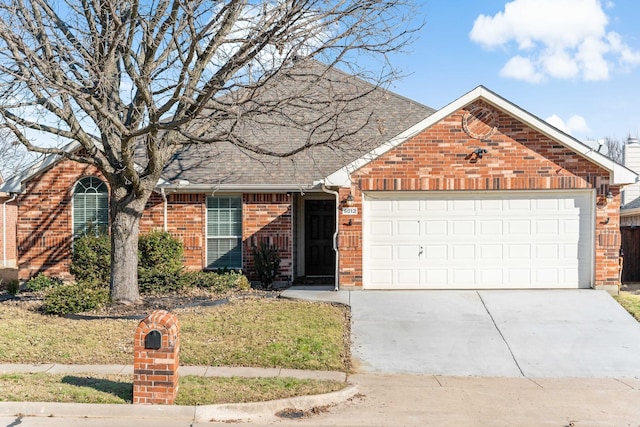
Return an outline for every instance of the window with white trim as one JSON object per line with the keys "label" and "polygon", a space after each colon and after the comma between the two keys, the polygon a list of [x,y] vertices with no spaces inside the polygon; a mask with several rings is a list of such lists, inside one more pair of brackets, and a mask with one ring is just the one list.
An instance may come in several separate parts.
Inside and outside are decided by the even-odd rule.
{"label": "window with white trim", "polygon": [[96,177],[84,177],[76,183],[73,194],[73,232],[74,238],[79,237],[86,233],[89,228],[96,232],[106,230],[109,224],[108,188],[105,183]]}
{"label": "window with white trim", "polygon": [[242,269],[242,200],[240,196],[212,196],[207,198],[206,202],[207,208],[207,269],[221,269],[225,268],[234,269]]}

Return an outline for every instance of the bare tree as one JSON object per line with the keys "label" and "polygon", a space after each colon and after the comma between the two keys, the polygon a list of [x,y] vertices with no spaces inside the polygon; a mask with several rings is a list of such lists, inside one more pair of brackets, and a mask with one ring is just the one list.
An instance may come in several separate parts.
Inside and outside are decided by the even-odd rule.
{"label": "bare tree", "polygon": [[5,180],[23,169],[37,160],[38,156],[36,153],[30,152],[21,144],[16,143],[15,139],[1,133],[0,134],[0,174]]}
{"label": "bare tree", "polygon": [[[130,303],[139,299],[137,280],[137,252],[139,220],[168,160],[178,147],[188,144],[212,144],[226,140],[246,151],[284,157],[320,144],[336,144],[341,138],[334,125],[336,117],[348,110],[349,101],[363,95],[356,93],[333,102],[312,102],[313,83],[291,84],[283,91],[275,82],[290,70],[295,58],[315,58],[330,67],[339,66],[378,84],[392,74],[385,64],[385,54],[399,49],[411,40],[412,31],[407,25],[412,6],[403,0],[223,0],[65,0],[0,0],[0,82],[2,89],[0,112],[4,125],[27,149],[96,166],[109,182],[112,249],[111,294],[115,302]],[[253,144],[243,136],[253,121],[259,125],[266,120],[281,121],[306,131],[309,136],[296,146],[276,147]],[[56,148],[39,147],[32,143],[25,130],[34,130],[78,142],[82,149],[71,152]],[[364,54],[380,59],[381,70],[368,74]],[[286,117],[282,111],[314,110],[312,115]]]}
{"label": "bare tree", "polygon": [[604,139],[604,144],[607,148],[607,157],[623,165],[624,161],[624,142],[613,138],[608,137]]}

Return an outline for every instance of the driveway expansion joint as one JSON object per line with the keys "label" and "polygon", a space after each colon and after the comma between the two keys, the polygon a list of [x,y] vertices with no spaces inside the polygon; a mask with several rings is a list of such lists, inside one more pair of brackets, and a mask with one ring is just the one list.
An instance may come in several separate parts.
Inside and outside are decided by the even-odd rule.
{"label": "driveway expansion joint", "polygon": [[526,377],[514,354],[512,349],[496,322],[492,314],[489,310],[480,292],[476,290],[476,294],[477,294],[483,306],[490,318],[494,326],[507,348],[516,366],[522,377]]}

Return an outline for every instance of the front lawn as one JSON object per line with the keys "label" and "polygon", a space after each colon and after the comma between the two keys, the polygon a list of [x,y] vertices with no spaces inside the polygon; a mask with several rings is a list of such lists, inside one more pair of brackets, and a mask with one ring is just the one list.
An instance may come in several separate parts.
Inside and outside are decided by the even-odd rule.
{"label": "front lawn", "polygon": [[633,316],[636,320],[640,321],[640,295],[628,292],[622,291],[618,296],[614,296],[614,299]]}
{"label": "front lawn", "polygon": [[[300,369],[347,371],[349,367],[348,308],[334,305],[273,299],[232,300],[229,304],[212,307],[199,307],[175,311],[181,326],[181,346],[180,361],[182,365],[276,367]],[[133,339],[138,320],[78,320],[46,315],[11,302],[2,302],[0,308],[0,363],[24,363],[35,364],[48,363],[71,364],[133,364]]]}

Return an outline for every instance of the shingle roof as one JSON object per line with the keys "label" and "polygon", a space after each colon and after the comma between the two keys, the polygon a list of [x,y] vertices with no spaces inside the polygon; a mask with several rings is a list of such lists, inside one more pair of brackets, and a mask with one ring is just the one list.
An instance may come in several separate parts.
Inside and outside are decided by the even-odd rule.
{"label": "shingle roof", "polygon": [[625,210],[638,209],[640,208],[640,197],[639,197],[626,204],[622,206],[621,205],[621,210]]}
{"label": "shingle roof", "polygon": [[[363,80],[313,61],[306,61],[296,68],[297,72],[284,77],[269,88],[272,92],[263,93],[261,97],[277,96],[272,93],[285,90],[288,85],[301,85],[313,78],[313,87],[307,92],[312,99],[298,100],[280,110],[275,116],[262,115],[240,128],[241,137],[248,142],[268,149],[283,152],[294,148],[304,143],[308,135],[308,130],[296,127],[297,123],[322,119],[310,104],[326,103],[328,108],[343,108],[345,112],[340,115],[335,128],[346,135],[358,130],[354,135],[334,143],[312,147],[286,158],[281,158],[254,153],[227,142],[203,145],[188,145],[176,152],[164,169],[163,179],[174,183],[184,179],[192,185],[219,187],[238,185],[294,185],[307,187],[360,157],[432,114],[435,110],[379,87],[375,87]],[[328,106],[332,101],[356,96],[345,108],[346,103]],[[367,93],[362,98],[356,98],[357,93]]]}

